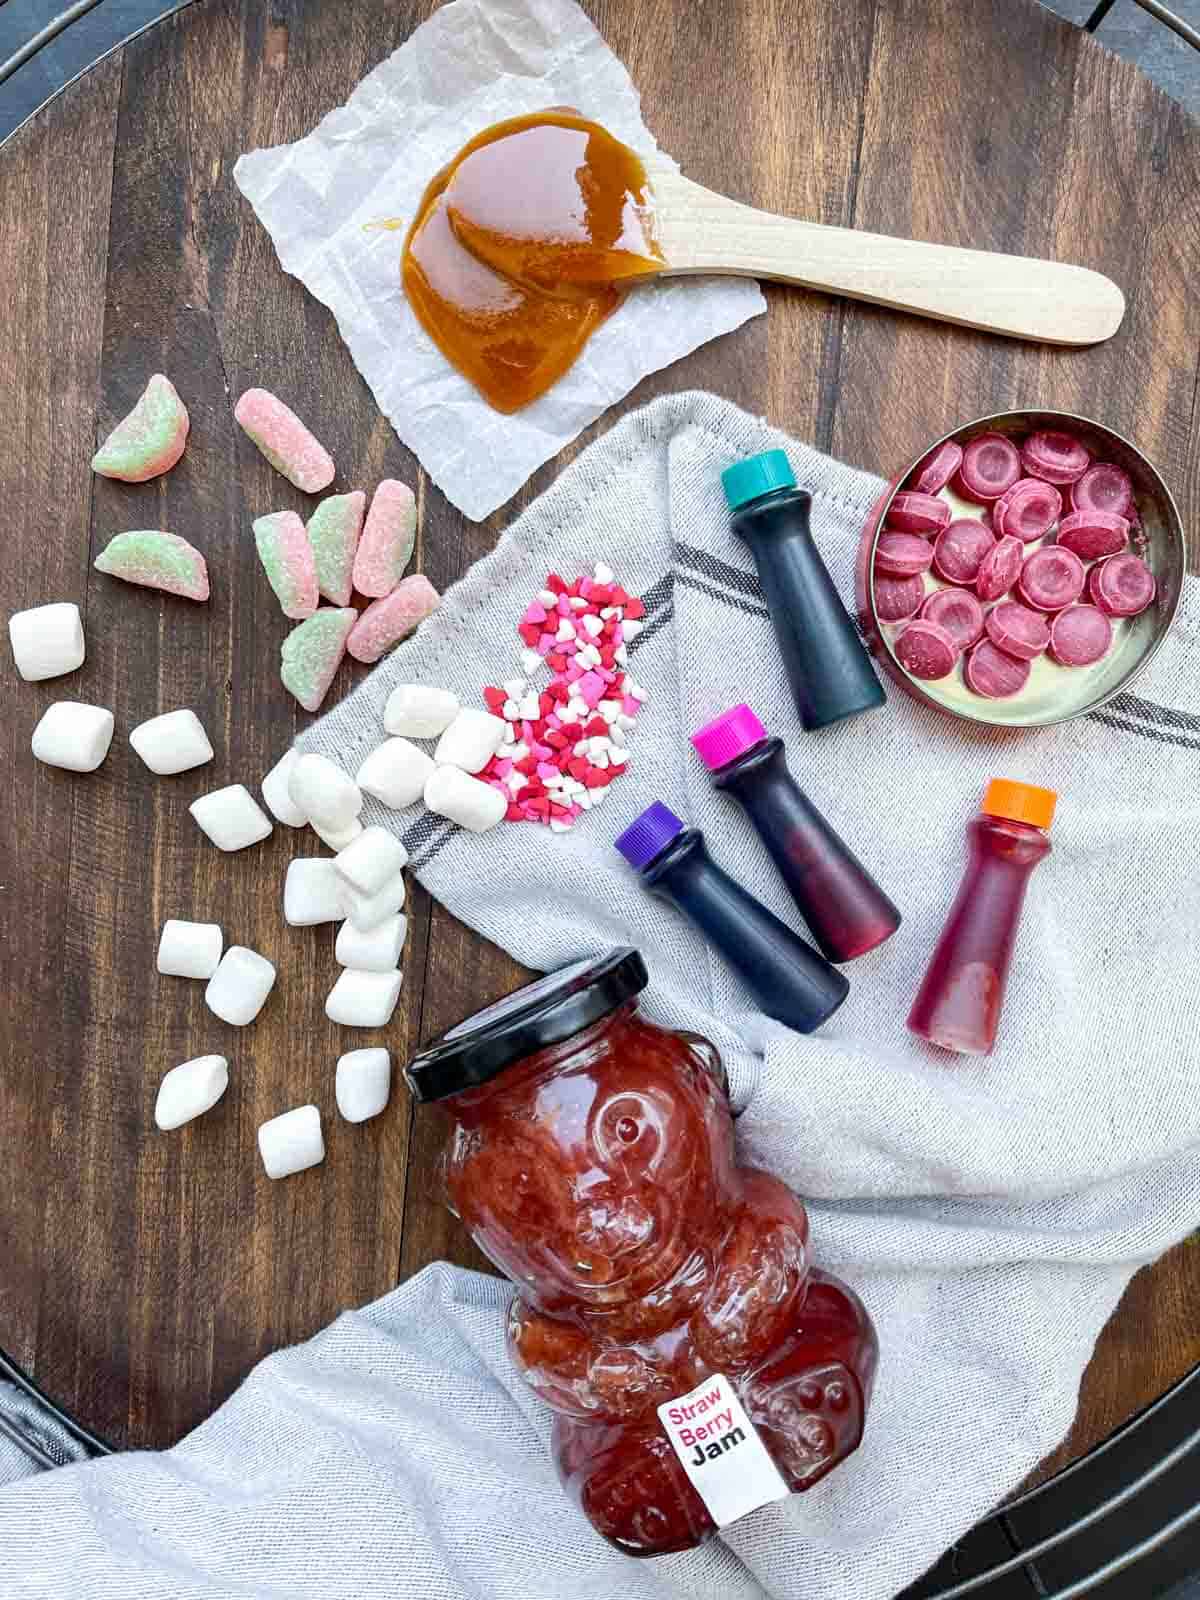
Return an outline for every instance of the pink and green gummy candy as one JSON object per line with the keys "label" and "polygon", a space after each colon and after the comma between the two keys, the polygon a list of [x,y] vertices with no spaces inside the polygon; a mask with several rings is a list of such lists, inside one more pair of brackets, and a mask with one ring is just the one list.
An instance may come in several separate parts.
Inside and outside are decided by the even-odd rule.
{"label": "pink and green gummy candy", "polygon": [[244,392],[235,406],[235,418],[269,463],[298,488],[307,493],[315,493],[327,487],[336,473],[332,458],[302,421],[280,400],[266,390],[254,388]]}
{"label": "pink and green gummy candy", "polygon": [[403,580],[388,596],[373,601],[358,618],[347,642],[347,649],[354,658],[365,663],[374,663],[390,648],[412,632],[441,603],[438,592],[424,575],[415,574]]}
{"label": "pink and green gummy candy", "polygon": [[94,563],[95,569],[133,584],[158,589],[197,601],[206,601],[209,597],[209,581],[205,559],[191,544],[179,536],[165,532],[144,530],[127,532],[114,537]]}
{"label": "pink and green gummy candy", "polygon": [[319,708],[335,676],[346,649],[346,642],[359,614],[352,608],[322,608],[296,626],[288,635],[281,648],[281,680],[303,708],[311,712]]}
{"label": "pink and green gummy candy", "polygon": [[416,504],[411,488],[397,480],[384,479],[379,484],[372,498],[353,565],[353,585],[363,596],[381,598],[391,593],[400,581],[412,556],[416,534]]}
{"label": "pink and green gummy candy", "polygon": [[134,408],[111,432],[92,458],[91,467],[98,475],[129,482],[141,482],[166,472],[176,464],[184,450],[190,426],[189,414],[171,382],[163,374],[154,374]]}
{"label": "pink and green gummy candy", "polygon": [[362,527],[365,495],[361,490],[346,494],[330,496],[320,502],[307,523],[307,536],[313,552],[319,592],[336,606],[343,607],[349,603],[353,588],[353,568]]}
{"label": "pink and green gummy candy", "polygon": [[291,510],[268,514],[257,518],[252,525],[259,559],[285,616],[294,619],[308,618],[316,611],[318,603],[318,583],[313,552],[302,519]]}

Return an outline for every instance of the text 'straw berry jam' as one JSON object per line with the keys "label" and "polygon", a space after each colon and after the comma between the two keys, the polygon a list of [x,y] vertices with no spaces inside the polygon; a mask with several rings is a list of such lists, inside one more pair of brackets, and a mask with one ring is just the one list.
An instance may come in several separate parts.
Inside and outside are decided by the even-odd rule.
{"label": "text 'straw berry jam'", "polygon": [[877,1356],[875,1331],[859,1299],[839,1280],[811,1265],[807,1213],[798,1196],[765,1172],[737,1166],[723,1067],[713,1046],[695,1034],[668,1031],[640,1017],[635,1003],[648,975],[637,951],[622,948],[552,974],[452,1029],[417,1055],[405,1074],[417,1099],[444,1101],[451,1123],[443,1170],[448,1201],[487,1256],[519,1287],[508,1322],[512,1356],[535,1393],[557,1412],[552,1446],[562,1481],[600,1534],[630,1556],[654,1556],[688,1549],[765,1503],[811,1487],[848,1456],[861,1441]]}

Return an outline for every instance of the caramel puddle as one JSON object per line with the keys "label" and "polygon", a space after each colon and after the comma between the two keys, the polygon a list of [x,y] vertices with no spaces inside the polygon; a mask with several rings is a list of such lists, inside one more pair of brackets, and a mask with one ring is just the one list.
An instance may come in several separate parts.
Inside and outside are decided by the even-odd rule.
{"label": "caramel puddle", "polygon": [[500,122],[478,134],[428,185],[404,245],[403,287],[418,319],[447,358],[499,412],[514,413],[540,396],[571,366],[595,329],[616,309],[630,283],[662,270],[663,257],[653,237],[651,197],[645,171],[637,155],[597,124],[569,110],[556,108]]}

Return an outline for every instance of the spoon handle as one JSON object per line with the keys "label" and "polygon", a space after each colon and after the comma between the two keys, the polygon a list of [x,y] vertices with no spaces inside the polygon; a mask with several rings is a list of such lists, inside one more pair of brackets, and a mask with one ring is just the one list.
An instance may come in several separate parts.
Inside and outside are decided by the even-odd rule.
{"label": "spoon handle", "polygon": [[1125,302],[1120,288],[1101,273],[1075,265],[880,235],[783,217],[734,202],[671,171],[653,172],[657,236],[667,263],[664,275],[727,274],[772,279],[855,298],[991,332],[1061,345],[1087,345],[1108,339],[1121,324]]}

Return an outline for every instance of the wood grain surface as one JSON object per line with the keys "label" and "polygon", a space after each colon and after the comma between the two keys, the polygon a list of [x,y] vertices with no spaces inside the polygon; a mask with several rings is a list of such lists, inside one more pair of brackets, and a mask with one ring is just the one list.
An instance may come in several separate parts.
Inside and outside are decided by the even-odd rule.
{"label": "wood grain surface", "polygon": [[[482,1264],[436,1196],[437,1121],[396,1092],[386,1116],[351,1129],[333,1113],[332,1062],[359,1039],[325,1022],[321,1003],[334,974],[332,930],[286,930],[279,896],[296,837],[285,829],[248,855],[223,857],[200,838],[186,810],[197,794],[232,781],[254,786],[306,721],[277,680],[281,616],[253,558],[250,517],[307,502],[267,466],[232,422],[231,398],[256,383],[292,399],[337,459],[339,489],[394,475],[418,486],[419,568],[446,586],[618,411],[611,412],[486,524],[468,524],[429,483],[378,413],[327,312],[286,275],[230,177],[241,151],[302,136],[435,7],[403,0],[202,0],[75,84],[0,151],[0,275],[6,375],[0,387],[1,610],[72,597],[85,609],[89,660],[77,676],[32,686],[7,673],[0,811],[0,1340],[55,1396],[118,1446],[169,1444],[213,1409],[267,1350],[303,1337],[437,1257]],[[682,387],[708,387],[858,465],[886,473],[952,424],[1019,404],[1081,409],[1131,436],[1161,468],[1192,531],[1200,504],[1200,300],[1191,281],[1200,240],[1200,130],[1143,76],[1028,0],[584,0],[641,89],[646,120],[691,178],[749,204],[828,223],[1080,261],[1112,275],[1128,295],[1126,325],[1109,344],[1082,352],[1027,346],[795,290],[769,289],[770,313],[640,385],[621,410]],[[1077,1425],[1055,1460],[1078,1454],[1200,1359],[1200,1248],[1185,1245],[1136,1277],[1087,1370]],[[519,981],[520,969],[413,890],[404,1000],[388,1039],[396,1057]],[[210,919],[280,964],[281,982],[256,1025],[235,1031],[206,1013],[200,985],[155,975],[157,931],[170,915]],[[171,475],[138,487],[93,478],[88,456],[157,369],[170,374],[192,412],[189,450]],[[207,608],[124,586],[90,572],[93,555],[118,530],[160,526],[195,540],[209,558],[214,592]],[[83,779],[34,764],[28,735],[45,706],[66,695],[110,705],[119,730],[104,768]],[[169,1064],[210,1049],[230,1056],[232,1088],[215,1112],[168,1138],[152,1131],[156,1083]],[[197,709],[218,749],[213,765],[172,779],[153,778],[127,746],[132,724],[180,705]],[[311,1098],[325,1111],[327,1164],[282,1184],[264,1179],[253,1136],[262,1119]],[[345,693],[362,669],[345,667],[332,695]]]}

